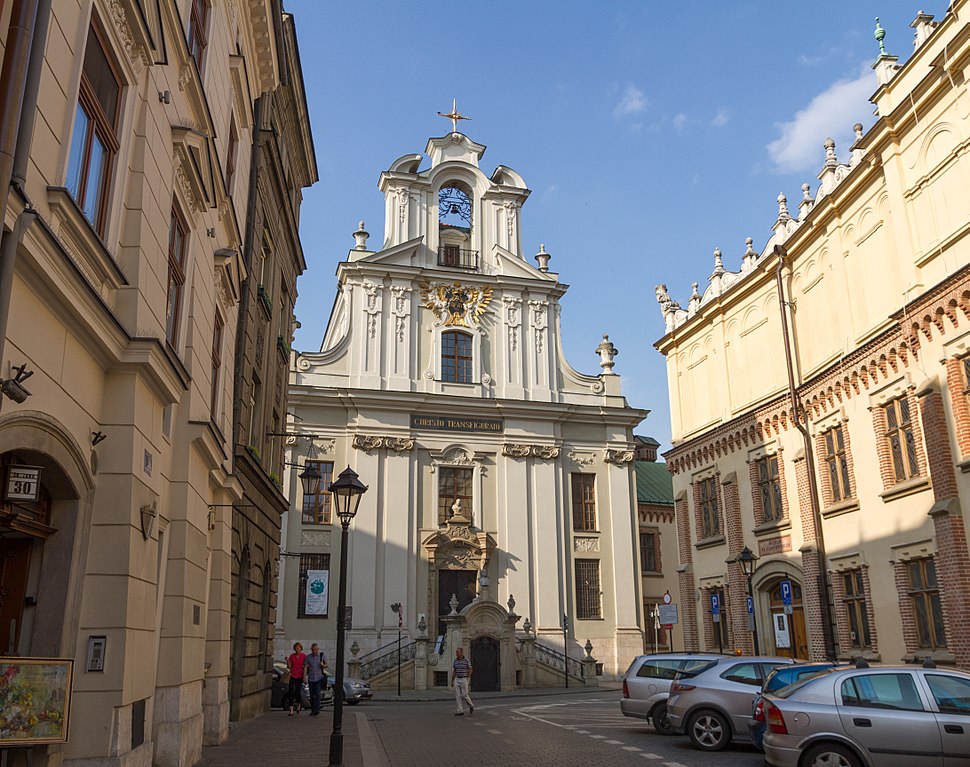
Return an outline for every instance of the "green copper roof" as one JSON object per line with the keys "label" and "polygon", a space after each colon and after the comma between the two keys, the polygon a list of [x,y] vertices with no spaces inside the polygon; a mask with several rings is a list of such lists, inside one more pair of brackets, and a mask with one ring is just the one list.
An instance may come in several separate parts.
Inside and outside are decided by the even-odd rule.
{"label": "green copper roof", "polygon": [[649,461],[636,461],[635,466],[637,489],[637,499],[639,503],[668,505],[672,506],[674,502],[672,484],[672,476],[667,470],[665,463]]}

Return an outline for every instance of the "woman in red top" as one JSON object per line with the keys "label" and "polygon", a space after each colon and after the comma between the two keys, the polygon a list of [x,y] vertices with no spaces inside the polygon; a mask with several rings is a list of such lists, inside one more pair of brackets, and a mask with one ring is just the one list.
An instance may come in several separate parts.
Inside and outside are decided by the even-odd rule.
{"label": "woman in red top", "polygon": [[287,659],[287,665],[290,675],[288,691],[290,701],[289,716],[300,713],[302,700],[302,688],[306,662],[306,656],[303,652],[303,645],[298,642],[293,645],[294,652]]}

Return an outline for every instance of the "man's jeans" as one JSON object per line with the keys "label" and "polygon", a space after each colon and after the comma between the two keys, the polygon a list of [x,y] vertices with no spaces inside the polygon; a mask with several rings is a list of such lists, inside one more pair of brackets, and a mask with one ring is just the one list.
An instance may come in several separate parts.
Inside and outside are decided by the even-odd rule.
{"label": "man's jeans", "polygon": [[311,709],[311,713],[317,714],[319,712],[321,704],[321,697],[322,687],[324,683],[323,679],[315,681],[309,681],[309,694]]}
{"label": "man's jeans", "polygon": [[463,713],[463,701],[468,704],[470,711],[473,707],[473,703],[469,695],[469,678],[465,678],[455,677],[454,684],[455,696],[458,712]]}

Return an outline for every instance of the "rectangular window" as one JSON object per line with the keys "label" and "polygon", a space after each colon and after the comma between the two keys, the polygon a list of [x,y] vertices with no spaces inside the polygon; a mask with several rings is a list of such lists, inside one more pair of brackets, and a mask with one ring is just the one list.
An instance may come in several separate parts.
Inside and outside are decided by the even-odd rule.
{"label": "rectangular window", "polygon": [[441,379],[446,382],[463,383],[472,383],[472,338],[466,333],[450,331],[441,334],[442,351],[441,358]]}
{"label": "rectangular window", "polygon": [[442,265],[452,267],[460,266],[460,259],[461,255],[460,250],[460,246],[456,245],[445,245],[441,247],[442,261]]}
{"label": "rectangular window", "polygon": [[826,454],[824,458],[829,477],[831,489],[831,503],[836,503],[852,497],[852,489],[850,484],[846,454],[843,426],[839,425],[825,433],[824,440]]}
{"label": "rectangular window", "polygon": [[927,649],[938,649],[946,647],[946,643],[940,597],[933,558],[913,559],[907,563],[910,585],[909,594],[913,601],[919,647]]}
{"label": "rectangular window", "polygon": [[185,254],[188,230],[184,219],[173,200],[170,223],[170,234],[168,250],[168,276],[166,322],[166,340],[173,349],[177,347],[179,328],[179,318],[181,307],[183,288],[185,281]]}
{"label": "rectangular window", "polygon": [[779,464],[777,455],[769,455],[757,460],[759,492],[762,504],[763,516],[762,522],[769,522],[781,520],[783,515],[782,497],[779,474]]}
{"label": "rectangular window", "polygon": [[872,645],[862,570],[856,569],[842,573],[843,589],[844,593],[843,602],[846,611],[850,633],[849,642],[851,647],[860,649],[868,648]]}
{"label": "rectangular window", "polygon": [[887,403],[883,408],[885,414],[887,429],[885,438],[888,442],[896,482],[901,482],[918,476],[919,472],[914,434],[911,419],[908,399],[905,395]]}
{"label": "rectangular window", "polygon": [[964,396],[970,403],[970,355],[961,359],[964,381]]}
{"label": "rectangular window", "polygon": [[300,554],[300,561],[298,605],[298,618],[328,618],[330,554]]}
{"label": "rectangular window", "polygon": [[220,379],[221,375],[222,353],[224,322],[217,311],[215,315],[212,349],[212,363],[210,405],[212,420],[217,420],[219,415],[221,398],[219,394]]}
{"label": "rectangular window", "polygon": [[232,193],[232,185],[235,173],[238,148],[238,136],[234,116],[230,116],[230,121],[227,150],[226,167],[226,186],[227,192],[231,197]]}
{"label": "rectangular window", "polygon": [[701,519],[701,535],[702,539],[712,538],[721,534],[720,520],[717,497],[716,477],[712,477],[699,482],[700,509]]}
{"label": "rectangular window", "polygon": [[252,386],[250,398],[250,414],[248,434],[248,446],[254,449],[257,453],[256,458],[258,459],[262,444],[262,420],[261,416],[262,406],[262,391],[261,382],[257,370],[253,368],[252,375]]}
{"label": "rectangular window", "polygon": [[595,475],[589,474],[572,473],[571,479],[573,522],[573,530],[578,532],[597,531],[595,494]]}
{"label": "rectangular window", "polygon": [[204,53],[207,45],[207,20],[209,9],[207,0],[192,0],[188,33],[187,38],[190,54],[195,61],[198,71],[202,74]]}
{"label": "rectangular window", "polygon": [[639,534],[639,539],[641,563],[641,571],[647,573],[660,573],[659,542],[660,536],[658,531],[641,531]]}
{"label": "rectangular window", "polygon": [[439,475],[438,492],[438,518],[439,524],[444,524],[452,517],[455,503],[459,501],[462,514],[467,518],[471,518],[473,499],[473,482],[474,470],[470,468],[442,466],[437,469]]}
{"label": "rectangular window", "polygon": [[303,525],[332,525],[332,516],[331,495],[327,489],[333,480],[333,462],[329,462],[313,460],[306,460],[304,465],[308,468],[315,467],[321,478],[317,494],[303,494],[302,519]]}
{"label": "rectangular window", "polygon": [[576,611],[577,619],[583,620],[602,619],[600,592],[600,560],[578,559],[575,562],[576,592]]}
{"label": "rectangular window", "polygon": [[119,108],[121,100],[121,82],[115,65],[110,57],[99,25],[93,22],[88,31],[66,177],[66,186],[83,213],[100,236],[104,234],[105,208],[111,165],[119,146],[116,133]]}

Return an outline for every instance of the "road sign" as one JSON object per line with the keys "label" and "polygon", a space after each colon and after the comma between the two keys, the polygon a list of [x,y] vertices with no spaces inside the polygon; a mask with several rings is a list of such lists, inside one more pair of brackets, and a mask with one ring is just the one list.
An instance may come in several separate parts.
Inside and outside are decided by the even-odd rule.
{"label": "road sign", "polygon": [[783,605],[792,605],[792,584],[790,580],[784,580],[780,582],[780,588]]}
{"label": "road sign", "polygon": [[662,600],[665,605],[667,605],[671,604],[672,600],[670,593],[668,591],[663,595]]}
{"label": "road sign", "polygon": [[679,622],[678,617],[678,606],[675,604],[665,604],[659,606],[660,620],[662,624],[675,624]]}
{"label": "road sign", "polygon": [[792,615],[793,613],[793,606],[789,604],[785,604],[787,605],[783,605],[783,610],[785,615]]}
{"label": "road sign", "polygon": [[711,592],[711,605],[712,615],[718,616],[720,612],[720,606],[719,595],[715,592]]}
{"label": "road sign", "polygon": [[712,613],[712,619],[713,623],[720,623],[720,613]]}
{"label": "road sign", "polygon": [[747,609],[747,613],[752,616],[754,612],[754,606],[753,597],[748,596],[746,601]]}

